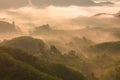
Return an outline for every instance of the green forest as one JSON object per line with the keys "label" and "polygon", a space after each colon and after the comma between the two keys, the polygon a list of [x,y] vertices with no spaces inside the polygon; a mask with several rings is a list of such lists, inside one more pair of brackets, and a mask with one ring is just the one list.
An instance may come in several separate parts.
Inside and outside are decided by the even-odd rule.
{"label": "green forest", "polygon": [[[47,46],[49,45],[42,40],[38,39],[28,36],[24,36],[20,37],[14,38],[10,40],[6,40],[0,43],[1,47],[0,48],[0,69],[1,67],[0,74],[0,79],[5,80],[51,80],[109,80],[119,80],[120,78],[120,63],[119,50],[120,42],[113,42],[97,44],[95,46],[95,44],[86,46],[87,48],[83,50],[90,57],[86,57],[83,55],[78,55],[76,51],[74,50],[70,50],[68,53],[64,54],[54,45]],[[83,38],[83,40],[91,43],[92,42]]]}

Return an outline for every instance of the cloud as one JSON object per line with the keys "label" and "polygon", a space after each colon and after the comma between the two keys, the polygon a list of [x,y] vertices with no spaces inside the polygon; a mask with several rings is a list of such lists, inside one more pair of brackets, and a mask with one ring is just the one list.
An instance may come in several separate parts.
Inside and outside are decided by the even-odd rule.
{"label": "cloud", "polygon": [[34,5],[36,7],[46,7],[51,5],[56,6],[72,6],[70,5],[79,6],[96,6],[96,5],[93,1],[89,0],[0,0],[0,9],[16,8],[18,8],[26,6]]}
{"label": "cloud", "polygon": [[17,8],[22,7],[27,5],[27,0],[0,0],[0,9],[4,9],[13,8]]}
{"label": "cloud", "polygon": [[34,5],[41,6],[47,6],[51,5],[58,6],[69,6],[73,5],[78,6],[95,6],[96,5],[93,1],[89,0],[32,0],[32,2]]}
{"label": "cloud", "polygon": [[[45,7],[43,8],[53,5],[54,6],[63,7],[68,6],[66,7],[71,6],[77,6],[84,7],[99,6],[103,6],[100,4],[95,2],[103,2],[108,1],[117,5],[118,7],[120,3],[119,0],[0,0],[0,8],[1,10],[13,8],[13,9],[18,8],[24,7],[27,6],[32,6],[40,8],[41,8]],[[104,6],[107,6],[105,3]]]}
{"label": "cloud", "polygon": [[120,0],[93,0],[95,3],[102,4],[105,6],[109,5],[113,6],[117,6],[120,7]]}
{"label": "cloud", "polygon": [[23,30],[25,30],[25,28],[35,27],[43,24],[49,24],[53,26],[53,27],[62,28],[73,28],[71,29],[76,28],[77,30],[80,26],[81,25],[72,24],[68,21],[74,18],[82,16],[82,17],[84,16],[85,17],[89,17],[95,14],[100,13],[108,13],[113,14],[118,12],[119,11],[119,7],[104,7],[106,6],[102,7],[99,6],[95,7],[84,7],[76,6],[60,7],[53,6],[49,6],[45,8],[29,7],[23,7],[15,9],[9,9],[2,11],[1,10],[0,17],[3,18],[8,18],[9,22],[11,18],[11,21],[14,20],[16,21],[16,25],[17,24],[21,27],[22,27]]}

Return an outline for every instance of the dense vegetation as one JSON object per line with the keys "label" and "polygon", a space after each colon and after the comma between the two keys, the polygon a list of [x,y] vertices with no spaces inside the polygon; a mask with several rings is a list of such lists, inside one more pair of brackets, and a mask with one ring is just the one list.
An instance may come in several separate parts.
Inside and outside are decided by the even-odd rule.
{"label": "dense vegetation", "polygon": [[102,53],[109,54],[109,53],[114,54],[118,54],[119,56],[120,50],[120,41],[115,41],[117,42],[109,42],[98,44],[94,46],[91,46],[91,50],[94,52],[98,53]]}
{"label": "dense vegetation", "polygon": [[4,47],[0,47],[0,69],[1,67],[0,72],[0,79],[5,80],[75,80],[73,79],[78,80],[85,80],[85,77],[80,73],[64,66],[65,65],[54,63],[52,63],[46,60],[41,59],[38,57],[33,56],[33,55],[23,51],[23,50],[18,49],[14,48]]}
{"label": "dense vegetation", "polygon": [[96,43],[94,43],[94,42],[90,40],[85,37],[80,38],[76,37],[73,37],[72,39],[67,45],[75,47],[80,49],[84,49]]}
{"label": "dense vegetation", "polygon": [[11,40],[5,41],[4,41],[0,44],[3,45],[13,47],[19,48],[27,51],[27,52],[34,53],[45,53],[46,50],[47,52],[47,47],[45,43],[41,40],[32,38],[33,37],[26,36],[22,36],[24,37],[18,37]]}
{"label": "dense vegetation", "polygon": [[[85,80],[85,76],[88,80],[119,80],[119,67],[120,63],[119,50],[120,42],[118,41],[114,42],[110,42],[98,44],[94,45],[95,43],[88,39],[84,37],[82,38],[73,38],[69,43],[65,44],[73,47],[73,49],[64,54],[54,45],[47,45],[43,40],[37,39],[28,36],[24,36],[22,37],[18,37],[11,40],[6,40],[1,43],[2,46],[8,46],[13,48],[4,47],[0,47],[1,54],[3,57],[3,53],[4,53],[14,59],[14,61],[17,61],[21,63],[21,65],[24,65],[35,71],[35,76],[39,75],[42,76],[48,76],[46,77],[50,79],[44,79],[47,80],[53,80],[51,79],[60,80]],[[30,71],[32,70],[28,70],[31,74],[28,75],[31,75],[33,72]],[[28,74],[26,71],[24,75]],[[83,46],[84,49],[80,48]],[[26,51],[30,53],[23,52]],[[79,48],[81,49],[79,52]],[[81,50],[83,50],[82,52],[81,54]],[[12,67],[10,68],[14,70]],[[39,80],[41,77],[37,79]],[[2,62],[1,66],[3,64]],[[16,65],[16,64],[17,63],[13,64]],[[18,48],[20,49],[15,49]],[[84,51],[87,50],[89,51]],[[78,71],[80,72],[75,72]],[[33,77],[34,79],[34,74]]]}

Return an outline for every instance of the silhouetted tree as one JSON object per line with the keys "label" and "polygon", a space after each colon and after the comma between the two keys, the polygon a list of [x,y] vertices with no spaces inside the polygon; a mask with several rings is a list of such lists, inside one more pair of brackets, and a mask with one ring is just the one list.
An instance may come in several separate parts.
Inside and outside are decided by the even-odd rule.
{"label": "silhouetted tree", "polygon": [[61,54],[61,52],[53,45],[51,45],[50,50],[52,53]]}
{"label": "silhouetted tree", "polygon": [[67,53],[71,56],[76,56],[76,51],[72,50]]}

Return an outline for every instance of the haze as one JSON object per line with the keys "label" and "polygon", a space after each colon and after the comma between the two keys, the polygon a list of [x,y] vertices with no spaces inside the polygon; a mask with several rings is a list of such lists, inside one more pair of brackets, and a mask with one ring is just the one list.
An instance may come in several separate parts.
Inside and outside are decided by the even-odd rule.
{"label": "haze", "polygon": [[[90,17],[98,13],[102,13],[115,14],[120,10],[119,4],[119,0],[114,1],[110,1],[114,4],[107,4],[107,3],[103,5],[99,3],[95,3],[95,1],[87,0],[84,1],[80,0],[64,0],[63,2],[59,0],[57,1],[52,0],[49,2],[46,0],[28,0],[10,0],[12,1],[4,0],[0,0],[0,9],[1,7],[0,16],[1,20],[5,19],[3,20],[10,22],[12,22],[13,20],[17,23],[16,24],[20,26],[22,30],[26,31],[26,29],[33,27],[35,27],[41,24],[50,24],[58,28],[62,27],[62,30],[65,26],[65,29],[73,29],[77,27],[77,30],[79,25],[70,27],[70,25],[68,22],[70,18],[71,19],[79,17]],[[57,26],[63,22],[64,22],[64,25],[59,26]],[[41,5],[41,4],[45,6],[44,7],[42,6]]]}
{"label": "haze", "polygon": [[0,0],[0,80],[120,80],[120,0]]}

